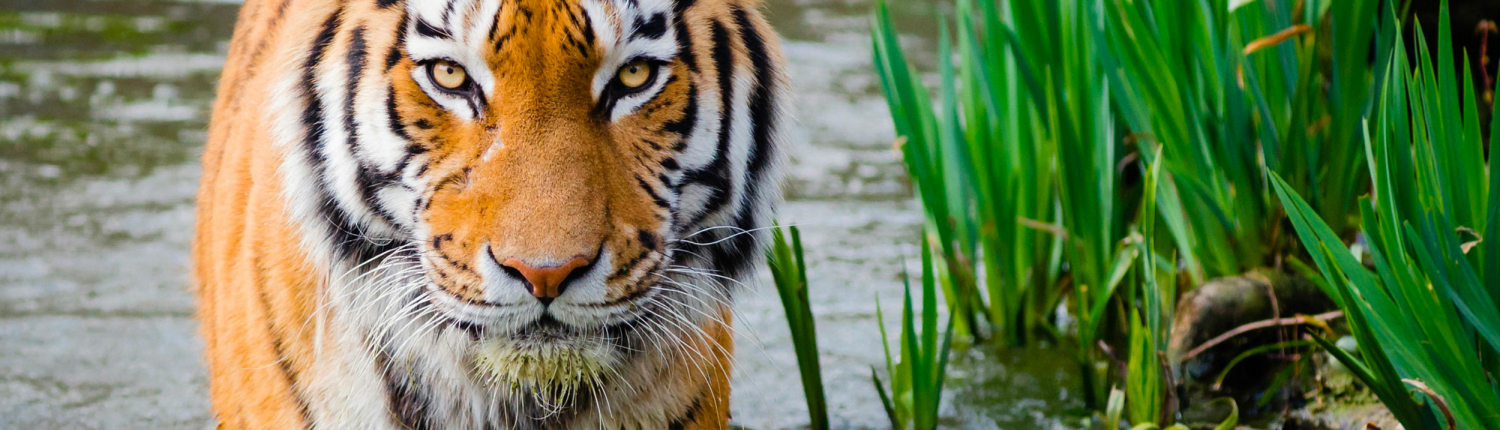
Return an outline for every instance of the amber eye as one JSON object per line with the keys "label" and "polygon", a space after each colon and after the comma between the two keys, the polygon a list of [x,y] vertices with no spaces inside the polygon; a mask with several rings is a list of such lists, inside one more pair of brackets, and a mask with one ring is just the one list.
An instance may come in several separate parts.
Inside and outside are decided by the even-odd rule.
{"label": "amber eye", "polygon": [[621,67],[617,73],[617,79],[622,86],[627,89],[636,89],[645,85],[650,82],[654,72],[654,68],[645,60],[636,60]]}
{"label": "amber eye", "polygon": [[450,61],[442,60],[432,63],[429,67],[429,72],[434,83],[443,89],[454,90],[461,88],[467,81],[467,75],[464,68]]}

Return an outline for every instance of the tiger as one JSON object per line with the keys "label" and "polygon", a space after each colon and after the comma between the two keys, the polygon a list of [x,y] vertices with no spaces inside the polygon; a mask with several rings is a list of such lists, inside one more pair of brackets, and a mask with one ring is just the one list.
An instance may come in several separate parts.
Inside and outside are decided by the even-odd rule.
{"label": "tiger", "polygon": [[732,303],[762,266],[774,212],[780,201],[791,106],[781,42],[755,0],[248,0],[240,9],[210,117],[197,202],[192,275],[213,415],[220,429],[728,429],[734,346]]}

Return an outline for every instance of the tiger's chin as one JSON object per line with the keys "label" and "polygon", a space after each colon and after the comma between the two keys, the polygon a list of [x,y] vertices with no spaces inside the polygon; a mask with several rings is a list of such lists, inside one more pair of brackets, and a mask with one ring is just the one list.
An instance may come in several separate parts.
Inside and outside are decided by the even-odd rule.
{"label": "tiger's chin", "polygon": [[549,325],[538,325],[513,335],[482,338],[475,342],[469,356],[470,363],[478,380],[493,390],[508,397],[532,397],[538,404],[555,409],[562,408],[578,396],[599,388],[619,373],[618,368],[623,360],[617,348],[602,334],[591,336]]}

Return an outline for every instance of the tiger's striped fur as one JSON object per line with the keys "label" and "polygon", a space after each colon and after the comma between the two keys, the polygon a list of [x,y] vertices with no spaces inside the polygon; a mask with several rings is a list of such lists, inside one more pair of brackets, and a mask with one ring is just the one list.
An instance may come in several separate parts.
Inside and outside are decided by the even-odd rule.
{"label": "tiger's striped fur", "polygon": [[[194,253],[200,317],[211,378],[212,405],[223,429],[319,428],[338,429],[727,428],[732,339],[730,305],[736,290],[759,264],[769,217],[779,196],[782,124],[787,103],[779,43],[752,0],[249,0],[241,10],[214,109],[203,165]],[[572,258],[590,262],[568,275],[566,289],[545,301],[527,293],[534,285],[508,269],[514,260],[551,268]],[[587,375],[587,379],[509,378],[492,361],[523,356],[516,369],[561,369]],[[436,60],[460,65],[468,72],[463,93],[436,87],[429,69]],[[626,64],[651,64],[653,80],[641,89],[617,90],[614,72]]]}

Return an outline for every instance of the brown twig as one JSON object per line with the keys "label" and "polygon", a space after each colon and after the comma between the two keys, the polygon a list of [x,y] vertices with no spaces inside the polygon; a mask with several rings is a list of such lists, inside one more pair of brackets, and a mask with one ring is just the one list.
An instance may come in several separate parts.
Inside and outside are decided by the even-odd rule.
{"label": "brown twig", "polygon": [[1500,32],[1500,27],[1498,27],[1494,21],[1488,20],[1481,20],[1476,27],[1475,32],[1481,35],[1480,60],[1480,66],[1484,80],[1484,94],[1486,102],[1493,103],[1493,81],[1488,69],[1490,61],[1487,51],[1488,42],[1490,34]]}
{"label": "brown twig", "polygon": [[[1272,319],[1280,319],[1282,315],[1280,309],[1279,301],[1277,299],[1274,282],[1266,282],[1266,293],[1272,309]],[[1276,329],[1277,341],[1279,343],[1285,343],[1286,341],[1285,330]],[[1282,348],[1280,352],[1284,354],[1286,348]]]}
{"label": "brown twig", "polygon": [[1128,373],[1128,364],[1124,358],[1118,356],[1115,350],[1111,347],[1103,340],[1099,340],[1096,342],[1108,361],[1116,366],[1116,370],[1122,375]]}
{"label": "brown twig", "polygon": [[1445,400],[1431,389],[1424,383],[1415,379],[1404,378],[1402,381],[1427,394],[1434,401],[1446,418],[1447,426],[1448,430],[1456,430],[1457,428],[1455,419]]}
{"label": "brown twig", "polygon": [[1244,324],[1207,341],[1183,355],[1178,361],[1184,362],[1215,346],[1243,333],[1263,328],[1305,324],[1325,325],[1328,320],[1339,318],[1343,316],[1343,311],[1333,311],[1311,316],[1301,315],[1285,318],[1275,318]]}
{"label": "brown twig", "polygon": [[1157,356],[1161,367],[1163,379],[1163,385],[1165,389],[1165,397],[1163,406],[1158,422],[1166,423],[1172,421],[1171,418],[1176,416],[1180,408],[1180,401],[1177,395],[1177,388],[1178,384],[1175,378],[1175,373],[1173,367],[1169,364],[1169,360],[1165,352],[1158,351]]}
{"label": "brown twig", "polygon": [[1049,233],[1055,236],[1066,239],[1067,237],[1067,231],[1062,227],[1055,224],[1051,224],[1019,216],[1016,218],[1019,225],[1033,229]]}
{"label": "brown twig", "polygon": [[1331,124],[1331,115],[1324,115],[1315,122],[1307,127],[1306,134],[1308,138],[1316,137],[1318,133]]}
{"label": "brown twig", "polygon": [[1312,29],[1308,24],[1297,24],[1280,31],[1272,35],[1257,39],[1247,44],[1243,50],[1244,55],[1248,55],[1262,49],[1279,44],[1297,35],[1311,31]]}

